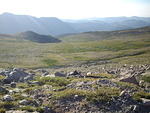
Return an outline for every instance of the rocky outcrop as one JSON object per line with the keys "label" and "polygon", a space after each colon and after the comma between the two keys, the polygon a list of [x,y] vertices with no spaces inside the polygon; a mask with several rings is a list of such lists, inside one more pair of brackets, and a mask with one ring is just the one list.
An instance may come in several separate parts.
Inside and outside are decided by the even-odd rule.
{"label": "rocky outcrop", "polygon": [[3,72],[0,72],[4,74],[2,75],[6,77],[3,79],[3,83],[6,84],[10,84],[12,82],[22,82],[26,81],[31,80],[33,79],[32,75],[29,73],[25,72],[25,70],[20,68],[14,68],[14,69],[7,71],[4,70]]}

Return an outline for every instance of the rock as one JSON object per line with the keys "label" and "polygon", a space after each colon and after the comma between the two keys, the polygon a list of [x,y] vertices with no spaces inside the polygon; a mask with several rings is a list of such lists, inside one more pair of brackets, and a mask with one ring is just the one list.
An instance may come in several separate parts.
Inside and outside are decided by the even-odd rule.
{"label": "rock", "polygon": [[8,95],[6,95],[3,97],[3,101],[13,101],[13,100],[12,96]]}
{"label": "rock", "polygon": [[78,95],[74,95],[74,99],[77,99],[79,96]]}
{"label": "rock", "polygon": [[19,104],[22,105],[28,105],[29,103],[29,101],[28,101],[24,99],[24,100],[19,101]]}
{"label": "rock", "polygon": [[139,86],[143,87],[144,85],[144,80],[140,80],[139,82]]}
{"label": "rock", "polygon": [[55,75],[53,74],[49,75],[44,76],[46,77],[55,77]]}
{"label": "rock", "polygon": [[80,71],[79,73],[76,69],[75,71],[69,73],[69,75],[76,75],[80,74]]}
{"label": "rock", "polygon": [[24,82],[30,81],[33,80],[33,76],[31,75],[27,75],[29,76],[24,77]]}
{"label": "rock", "polygon": [[132,83],[138,85],[139,85],[137,80],[136,80],[135,76],[130,76],[128,77],[124,77],[119,80],[119,81],[124,82]]}
{"label": "rock", "polygon": [[126,92],[125,90],[121,92],[119,96],[122,97],[120,96],[125,96]]}
{"label": "rock", "polygon": [[23,111],[15,110],[9,110],[11,111],[6,111],[6,113],[29,113],[27,111]]}
{"label": "rock", "polygon": [[57,72],[53,75],[60,77],[65,77],[66,75],[60,72]]}
{"label": "rock", "polygon": [[92,72],[89,72],[85,75],[89,76],[92,75]]}
{"label": "rock", "polygon": [[146,106],[150,106],[150,99],[141,98],[142,102],[143,105]]}
{"label": "rock", "polygon": [[96,81],[96,83],[103,86],[116,87],[117,87],[117,84],[109,80],[107,80],[103,79],[105,80],[100,80]]}
{"label": "rock", "polygon": [[11,82],[10,86],[13,88],[16,88],[16,83],[15,82]]}
{"label": "rock", "polygon": [[42,113],[56,113],[48,107],[47,106],[44,108],[44,112]]}
{"label": "rock", "polygon": [[29,82],[28,83],[28,84],[37,85],[41,85],[41,82],[37,81],[31,81]]}
{"label": "rock", "polygon": [[46,71],[46,72],[43,73],[42,76],[45,76],[49,74],[50,73]]}
{"label": "rock", "polygon": [[0,93],[6,94],[7,92],[8,94],[8,90],[4,89],[6,88],[0,86]]}
{"label": "rock", "polygon": [[67,77],[83,77],[85,76],[81,75],[81,72],[79,72],[75,70],[76,71],[71,72],[67,74]]}
{"label": "rock", "polygon": [[24,72],[24,69],[16,68],[14,68],[6,77],[3,81],[5,85],[6,84],[10,84],[12,82],[23,82],[25,77],[29,75],[28,73]]}
{"label": "rock", "polygon": [[6,111],[6,113],[38,113],[40,112],[35,112],[37,111],[33,112],[24,111],[16,110],[9,110],[11,111]]}
{"label": "rock", "polygon": [[25,99],[18,102],[20,103],[18,104],[26,106],[28,105],[38,107],[39,105],[39,103],[35,100],[30,100],[30,101]]}
{"label": "rock", "polygon": [[138,105],[135,105],[131,106],[130,112],[131,111],[133,111],[135,113],[139,113],[139,109],[140,110]]}

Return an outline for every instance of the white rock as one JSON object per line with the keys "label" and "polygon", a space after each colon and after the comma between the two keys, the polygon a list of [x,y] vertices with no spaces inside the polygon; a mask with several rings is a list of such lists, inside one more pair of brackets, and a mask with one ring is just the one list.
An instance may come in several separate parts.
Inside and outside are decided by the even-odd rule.
{"label": "white rock", "polygon": [[13,100],[12,96],[8,95],[5,95],[3,98],[4,101],[13,101]]}

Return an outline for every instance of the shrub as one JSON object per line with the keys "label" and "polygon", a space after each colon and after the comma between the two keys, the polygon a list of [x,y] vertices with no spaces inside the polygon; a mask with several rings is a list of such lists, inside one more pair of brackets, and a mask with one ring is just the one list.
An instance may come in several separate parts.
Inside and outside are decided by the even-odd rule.
{"label": "shrub", "polygon": [[142,77],[142,81],[143,80],[146,82],[150,83],[150,75],[145,75]]}
{"label": "shrub", "polygon": [[20,110],[24,111],[24,110],[29,112],[33,112],[36,111],[36,108],[31,106],[27,106],[18,108]]}
{"label": "shrub", "polygon": [[0,108],[0,113],[5,113],[7,111],[3,108]]}
{"label": "shrub", "polygon": [[19,88],[23,88],[21,89],[28,88],[29,87],[27,83],[18,83],[17,86]]}
{"label": "shrub", "polygon": [[43,84],[46,84],[54,86],[65,86],[70,83],[70,81],[64,78],[60,77],[44,77],[40,78],[37,78],[35,79]]}
{"label": "shrub", "polygon": [[1,75],[0,76],[0,81],[4,79],[6,77]]}
{"label": "shrub", "polygon": [[61,91],[54,93],[52,98],[55,99],[61,99],[68,98],[75,95],[82,96],[86,96],[86,91],[79,90],[73,89],[67,89],[63,91]]}
{"label": "shrub", "polygon": [[98,103],[110,101],[112,97],[120,96],[119,95],[120,92],[119,89],[113,88],[104,87],[102,88],[101,88],[93,92],[91,92],[88,94],[87,95],[87,100],[93,103],[97,104]]}
{"label": "shrub", "polygon": [[150,99],[150,93],[148,93],[141,91],[142,92],[138,92],[133,95],[133,99],[138,100],[136,101],[141,101],[141,97],[142,98]]}

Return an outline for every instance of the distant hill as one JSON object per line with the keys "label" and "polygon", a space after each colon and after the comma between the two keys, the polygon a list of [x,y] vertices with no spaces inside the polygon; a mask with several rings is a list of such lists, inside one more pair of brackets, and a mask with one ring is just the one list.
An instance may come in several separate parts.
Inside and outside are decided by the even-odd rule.
{"label": "distant hill", "polygon": [[57,36],[61,35],[79,33],[83,32],[96,31],[107,31],[118,30],[133,29],[141,27],[150,26],[150,19],[148,16],[147,18],[143,17],[116,17],[98,18],[93,18],[77,20],[61,20],[57,18],[53,17],[45,17],[37,18],[32,16],[24,15],[17,15],[9,13],[4,13],[0,15],[0,34],[7,34],[21,32],[28,31],[32,31],[41,34],[49,35],[50,34],[53,36]]}
{"label": "distant hill", "polygon": [[136,38],[141,38],[145,36],[149,36],[150,38],[150,26],[146,27],[145,27],[134,29],[125,30],[111,31],[101,31],[87,32],[76,34],[65,35],[61,37],[58,38],[64,41],[74,42],[89,41],[93,41],[107,39],[122,39],[120,38],[125,39],[129,38],[127,39]]}
{"label": "distant hill", "polygon": [[39,43],[55,43],[62,42],[60,40],[55,38],[51,36],[45,35],[41,35],[36,33],[32,31],[25,31],[27,32],[23,32],[15,34],[10,35],[4,34],[0,34],[0,38],[6,38],[13,39],[22,40],[26,40]]}
{"label": "distant hill", "polygon": [[36,32],[40,34],[44,34],[48,35],[50,34],[54,36],[63,34],[72,33],[76,32],[70,25],[54,17],[48,18],[50,17],[46,17],[38,18],[26,15],[16,15],[9,13],[5,13],[1,15],[0,16],[0,33],[3,34],[15,33],[19,32],[30,31]]}

